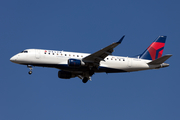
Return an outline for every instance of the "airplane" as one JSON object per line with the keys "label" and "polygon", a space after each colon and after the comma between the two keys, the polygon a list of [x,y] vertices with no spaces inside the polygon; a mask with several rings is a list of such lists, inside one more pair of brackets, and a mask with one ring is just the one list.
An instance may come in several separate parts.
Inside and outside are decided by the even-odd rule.
{"label": "airplane", "polygon": [[68,79],[78,77],[82,80],[83,83],[85,83],[89,80],[91,80],[92,75],[96,73],[102,73],[100,72],[110,73],[114,73],[129,72],[145,70],[153,69],[157,69],[167,67],[170,65],[164,62],[173,55],[169,54],[162,56],[165,44],[166,38],[166,36],[161,36],[157,37],[153,43],[141,54],[135,57],[131,57],[115,56],[112,55],[113,52],[115,47],[122,43],[123,39],[124,39],[125,35],[117,42],[113,43],[106,47],[98,51],[91,54],[83,53],[72,52],[62,51],[53,50],[39,49],[27,49],[17,54],[10,58],[11,62],[23,65],[27,65],[27,67],[31,70],[28,72],[31,76],[32,72],[33,66],[44,67],[48,67],[55,68],[59,69],[58,73],[58,77],[64,79]]}

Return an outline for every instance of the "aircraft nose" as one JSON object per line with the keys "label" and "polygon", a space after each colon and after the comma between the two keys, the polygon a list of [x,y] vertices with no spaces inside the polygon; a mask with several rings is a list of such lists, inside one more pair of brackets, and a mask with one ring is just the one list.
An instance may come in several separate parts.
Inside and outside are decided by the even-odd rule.
{"label": "aircraft nose", "polygon": [[17,58],[17,56],[14,56],[10,58],[10,60],[11,62],[15,62]]}

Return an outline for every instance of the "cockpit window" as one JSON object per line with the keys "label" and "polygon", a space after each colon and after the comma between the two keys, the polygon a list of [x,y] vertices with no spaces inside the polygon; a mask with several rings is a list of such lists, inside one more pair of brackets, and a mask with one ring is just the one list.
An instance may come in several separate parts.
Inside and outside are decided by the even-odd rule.
{"label": "cockpit window", "polygon": [[23,51],[20,53],[28,53],[28,51]]}

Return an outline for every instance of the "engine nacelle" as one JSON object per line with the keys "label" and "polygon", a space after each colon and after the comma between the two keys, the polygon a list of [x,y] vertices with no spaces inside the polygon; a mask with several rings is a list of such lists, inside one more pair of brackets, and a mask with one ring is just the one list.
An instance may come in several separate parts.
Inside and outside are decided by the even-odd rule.
{"label": "engine nacelle", "polygon": [[59,71],[58,73],[58,77],[64,79],[69,79],[75,77],[76,77],[76,75],[70,72],[64,71]]}
{"label": "engine nacelle", "polygon": [[68,65],[71,67],[79,67],[85,64],[80,60],[76,59],[69,59],[68,61]]}

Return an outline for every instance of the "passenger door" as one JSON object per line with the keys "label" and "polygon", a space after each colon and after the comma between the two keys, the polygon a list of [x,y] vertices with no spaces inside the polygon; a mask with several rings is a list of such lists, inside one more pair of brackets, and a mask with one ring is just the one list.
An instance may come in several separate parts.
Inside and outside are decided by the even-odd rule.
{"label": "passenger door", "polygon": [[40,56],[40,50],[35,50],[36,54],[35,52],[36,59],[40,59],[41,54]]}

